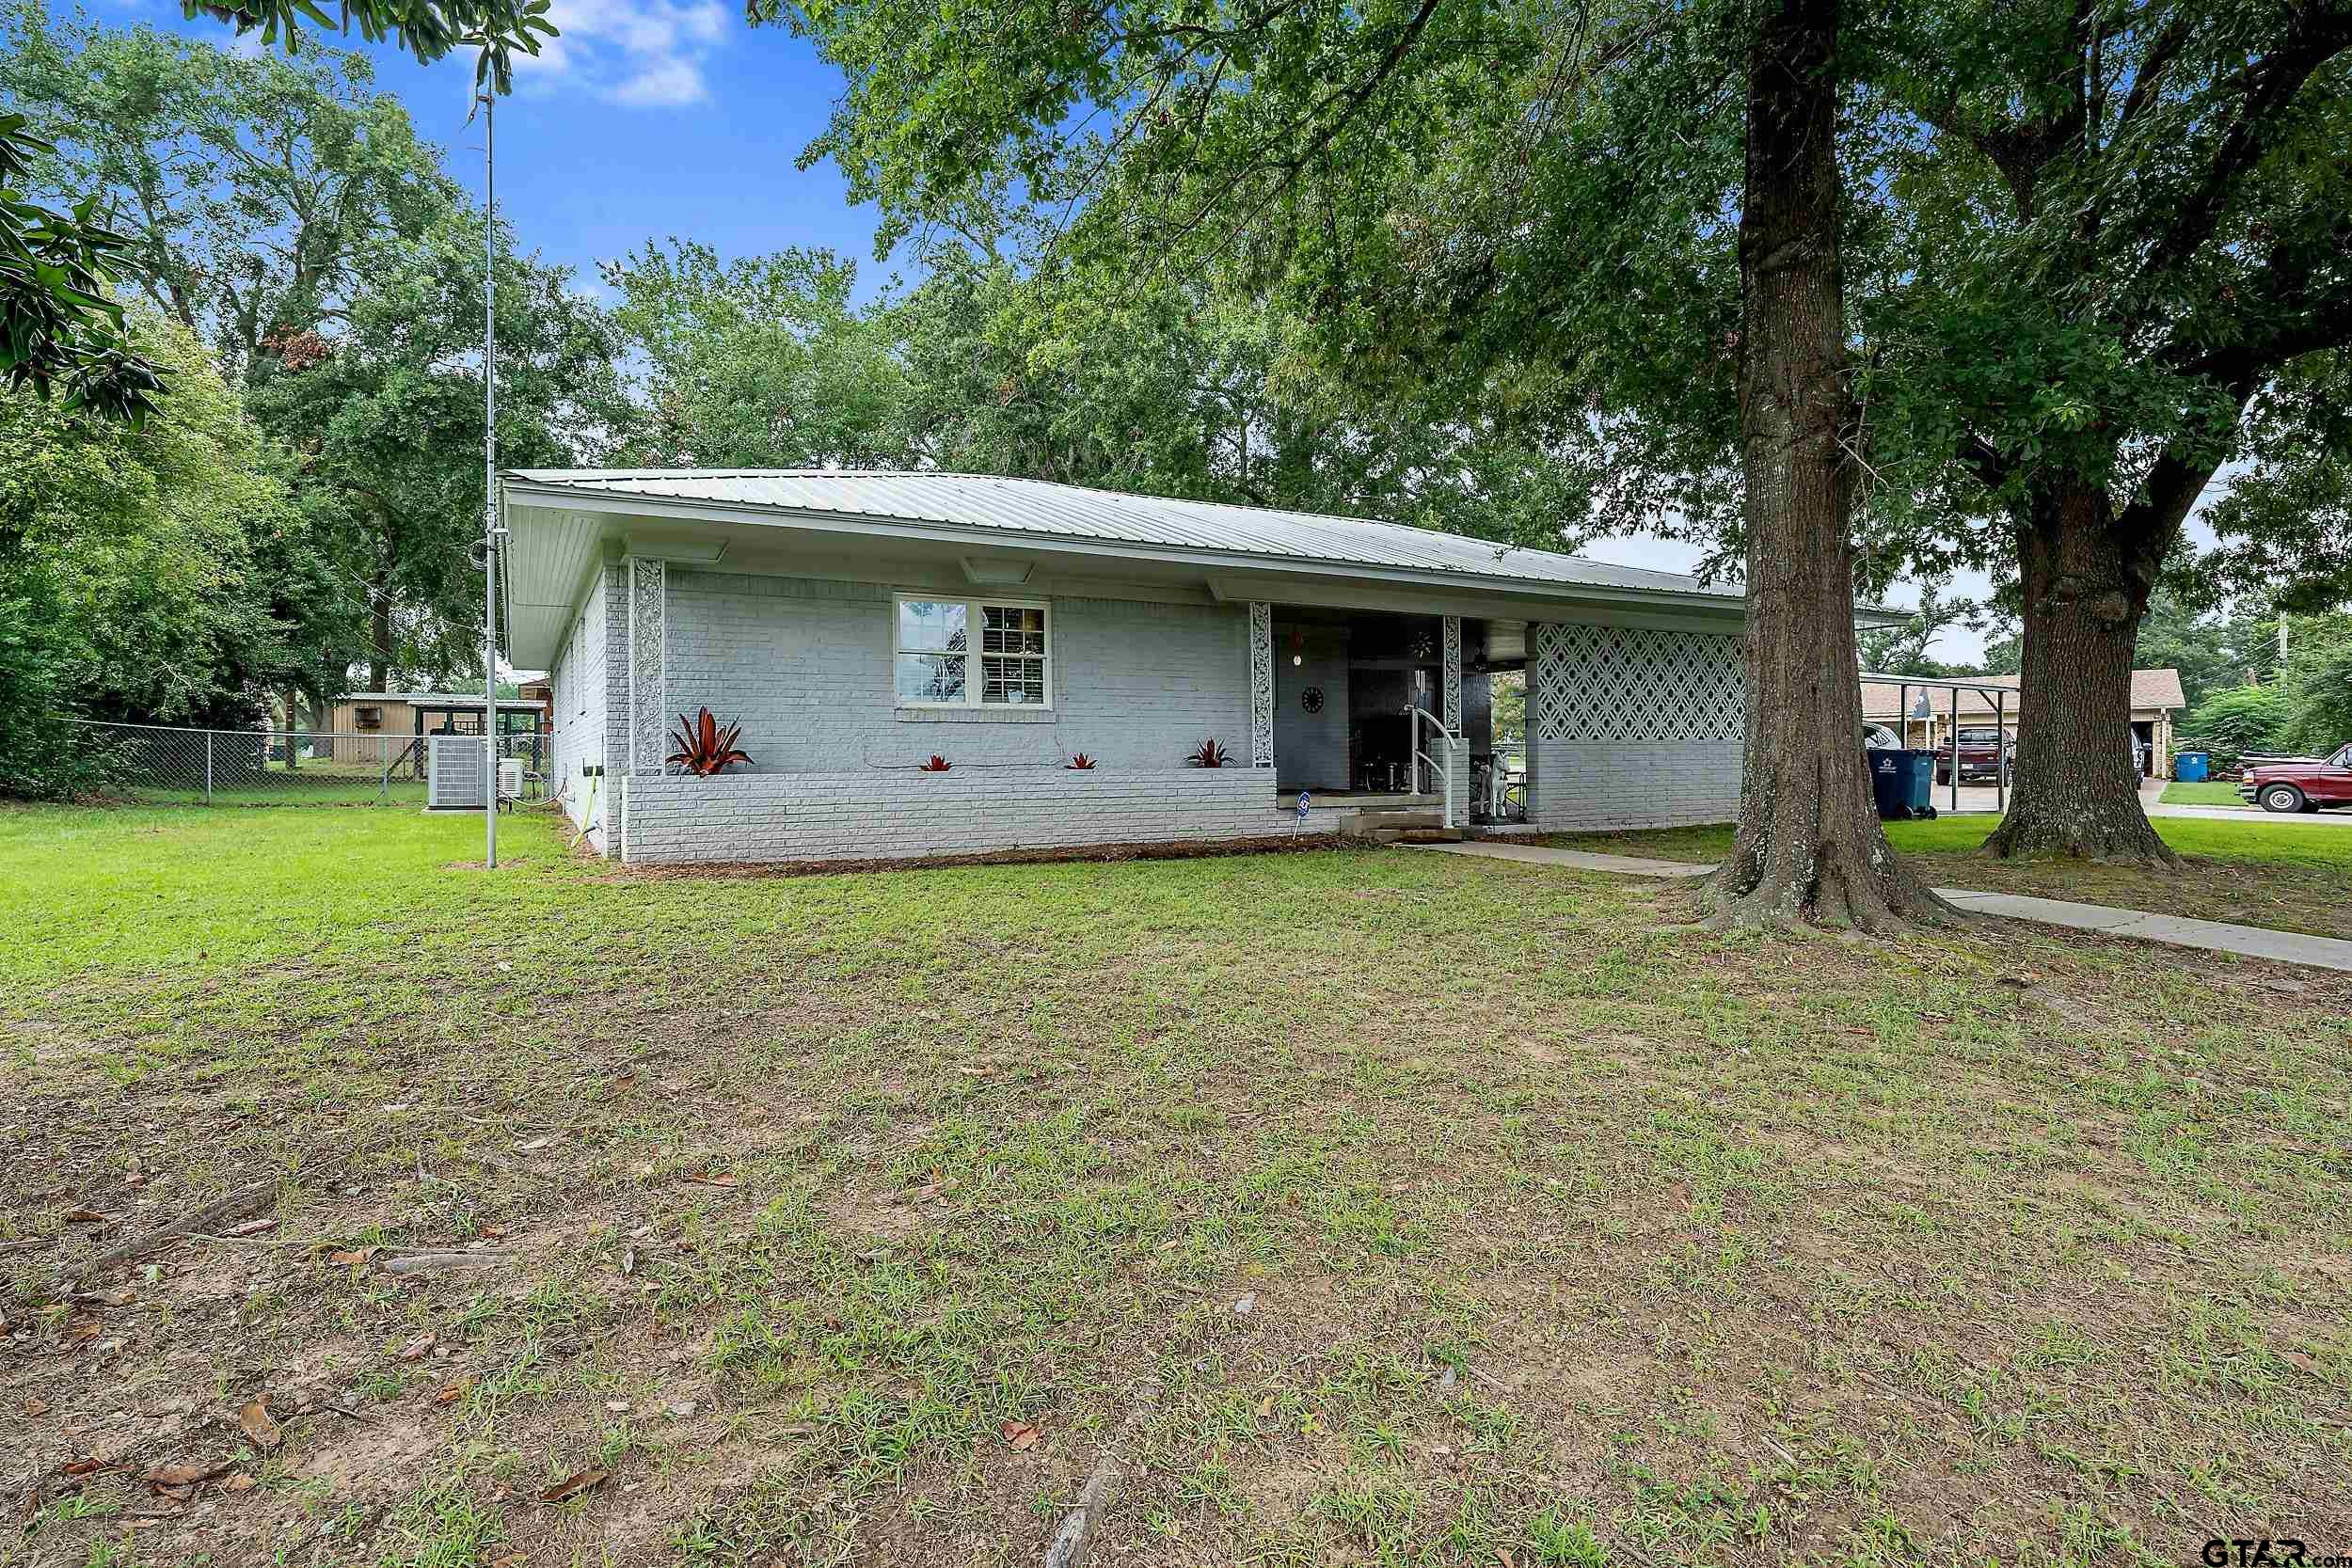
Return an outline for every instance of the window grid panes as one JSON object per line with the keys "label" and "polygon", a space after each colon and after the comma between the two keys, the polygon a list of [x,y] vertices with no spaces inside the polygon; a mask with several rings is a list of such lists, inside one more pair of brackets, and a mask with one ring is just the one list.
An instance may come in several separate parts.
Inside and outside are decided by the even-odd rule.
{"label": "window grid panes", "polygon": [[[894,689],[900,705],[1047,706],[1051,700],[1049,609],[1042,605],[904,597],[895,601]],[[970,634],[977,628],[977,650]]]}

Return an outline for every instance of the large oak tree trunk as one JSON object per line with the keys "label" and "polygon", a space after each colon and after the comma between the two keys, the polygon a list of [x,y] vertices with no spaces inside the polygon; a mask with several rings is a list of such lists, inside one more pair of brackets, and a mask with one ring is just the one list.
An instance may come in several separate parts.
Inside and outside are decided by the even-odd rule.
{"label": "large oak tree trunk", "polygon": [[2114,527],[2111,498],[2103,488],[2062,482],[2034,495],[2017,532],[2023,607],[2020,723],[2014,791],[2004,822],[1985,843],[1984,852],[2001,856],[2064,855],[2172,867],[2180,860],[2153,831],[2139,802],[2137,773],[2131,761],[2130,689],[2138,628],[2160,565],[2161,550],[2134,550]]}
{"label": "large oak tree trunk", "polygon": [[1701,893],[1701,906],[1718,924],[1787,923],[1804,917],[1870,929],[1899,918],[1939,920],[1953,912],[1899,863],[1878,822],[1860,743],[1861,713],[1852,613],[1851,473],[1840,439],[1851,427],[1838,238],[1840,190],[1835,146],[1838,0],[1756,0],[1757,20],[1748,57],[1746,180],[1740,239],[1743,304],[1740,383],[1747,556],[1746,709],[1741,814],[1732,851]]}

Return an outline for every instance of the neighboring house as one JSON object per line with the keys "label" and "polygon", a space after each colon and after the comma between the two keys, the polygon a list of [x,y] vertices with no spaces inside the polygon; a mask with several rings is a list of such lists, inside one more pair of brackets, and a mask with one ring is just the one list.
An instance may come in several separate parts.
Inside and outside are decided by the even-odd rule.
{"label": "neighboring house", "polygon": [[[419,736],[436,734],[481,734],[485,699],[481,693],[398,691],[379,692],[342,693],[334,699],[326,727],[330,733],[336,761],[388,763]],[[547,699],[527,693],[521,697],[498,701],[501,733],[509,736],[544,733],[548,710]]]}
{"label": "neighboring house", "polygon": [[[1861,687],[1865,720],[1899,728],[1908,747],[1941,752],[1949,747],[1952,733],[1951,690],[1913,686],[1905,692],[1898,682],[1865,682]],[[2175,718],[2186,705],[2177,668],[2133,671],[2129,716],[2121,715],[2142,759],[2142,773],[2159,777],[2168,768]],[[1963,689],[1959,692],[1958,724],[1962,730],[1990,729],[1997,722],[2013,743],[2021,720],[2021,697],[2016,674],[1956,677],[2000,689],[1999,698],[1986,690]]]}
{"label": "neighboring house", "polygon": [[[1708,822],[1736,816],[1740,783],[1743,602],[1738,589],[1388,523],[1104,492],[1040,482],[923,473],[546,470],[504,476],[512,659],[549,670],[556,699],[551,784],[597,849],[631,862],[862,860],[1073,845],[1328,833],[1354,809],[1440,800],[1440,776],[1414,777],[1414,707],[1457,737],[1451,749],[1422,723],[1422,751],[1452,770],[1456,808],[1468,816],[1474,760],[1492,752],[1488,679],[1498,671],[1528,672],[1528,820],[1545,829]],[[752,766],[700,779],[665,763],[674,719],[706,705],[740,731]],[[1187,767],[1187,755],[1212,738],[1232,757],[1225,768]],[[1313,800],[1303,828],[1294,809],[1301,789]],[[936,754],[950,771],[917,770]]]}

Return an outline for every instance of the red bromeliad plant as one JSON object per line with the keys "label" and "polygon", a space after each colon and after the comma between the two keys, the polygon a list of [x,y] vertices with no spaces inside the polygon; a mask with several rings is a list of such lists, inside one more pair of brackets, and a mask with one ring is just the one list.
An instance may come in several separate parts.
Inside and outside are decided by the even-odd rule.
{"label": "red bromeliad plant", "polygon": [[917,770],[927,772],[943,773],[950,770],[953,765],[941,755],[934,753],[926,761],[918,765]]}
{"label": "red bromeliad plant", "polygon": [[670,737],[675,748],[666,760],[683,766],[691,775],[715,776],[730,766],[738,763],[750,764],[754,760],[735,746],[740,728],[739,722],[721,727],[707,706],[699,708],[697,719],[690,721],[682,713],[678,718],[678,727]]}
{"label": "red bromeliad plant", "polygon": [[1088,754],[1082,752],[1073,754],[1066,767],[1066,770],[1093,770],[1097,766],[1096,761]]}
{"label": "red bromeliad plant", "polygon": [[1215,768],[1225,767],[1229,759],[1229,754],[1215,738],[1207,738],[1190,753],[1187,760],[1197,767]]}

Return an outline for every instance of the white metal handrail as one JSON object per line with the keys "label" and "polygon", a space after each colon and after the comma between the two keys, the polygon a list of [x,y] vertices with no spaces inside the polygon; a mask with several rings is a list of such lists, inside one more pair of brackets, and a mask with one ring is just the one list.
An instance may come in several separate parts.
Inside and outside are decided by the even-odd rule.
{"label": "white metal handrail", "polygon": [[1459,742],[1438,718],[1416,705],[1409,705],[1411,754],[1418,764],[1424,764],[1436,771],[1437,765],[1421,747],[1421,721],[1426,719],[1446,745],[1446,765],[1443,770],[1443,827],[1449,831],[1456,827],[1454,766]]}

